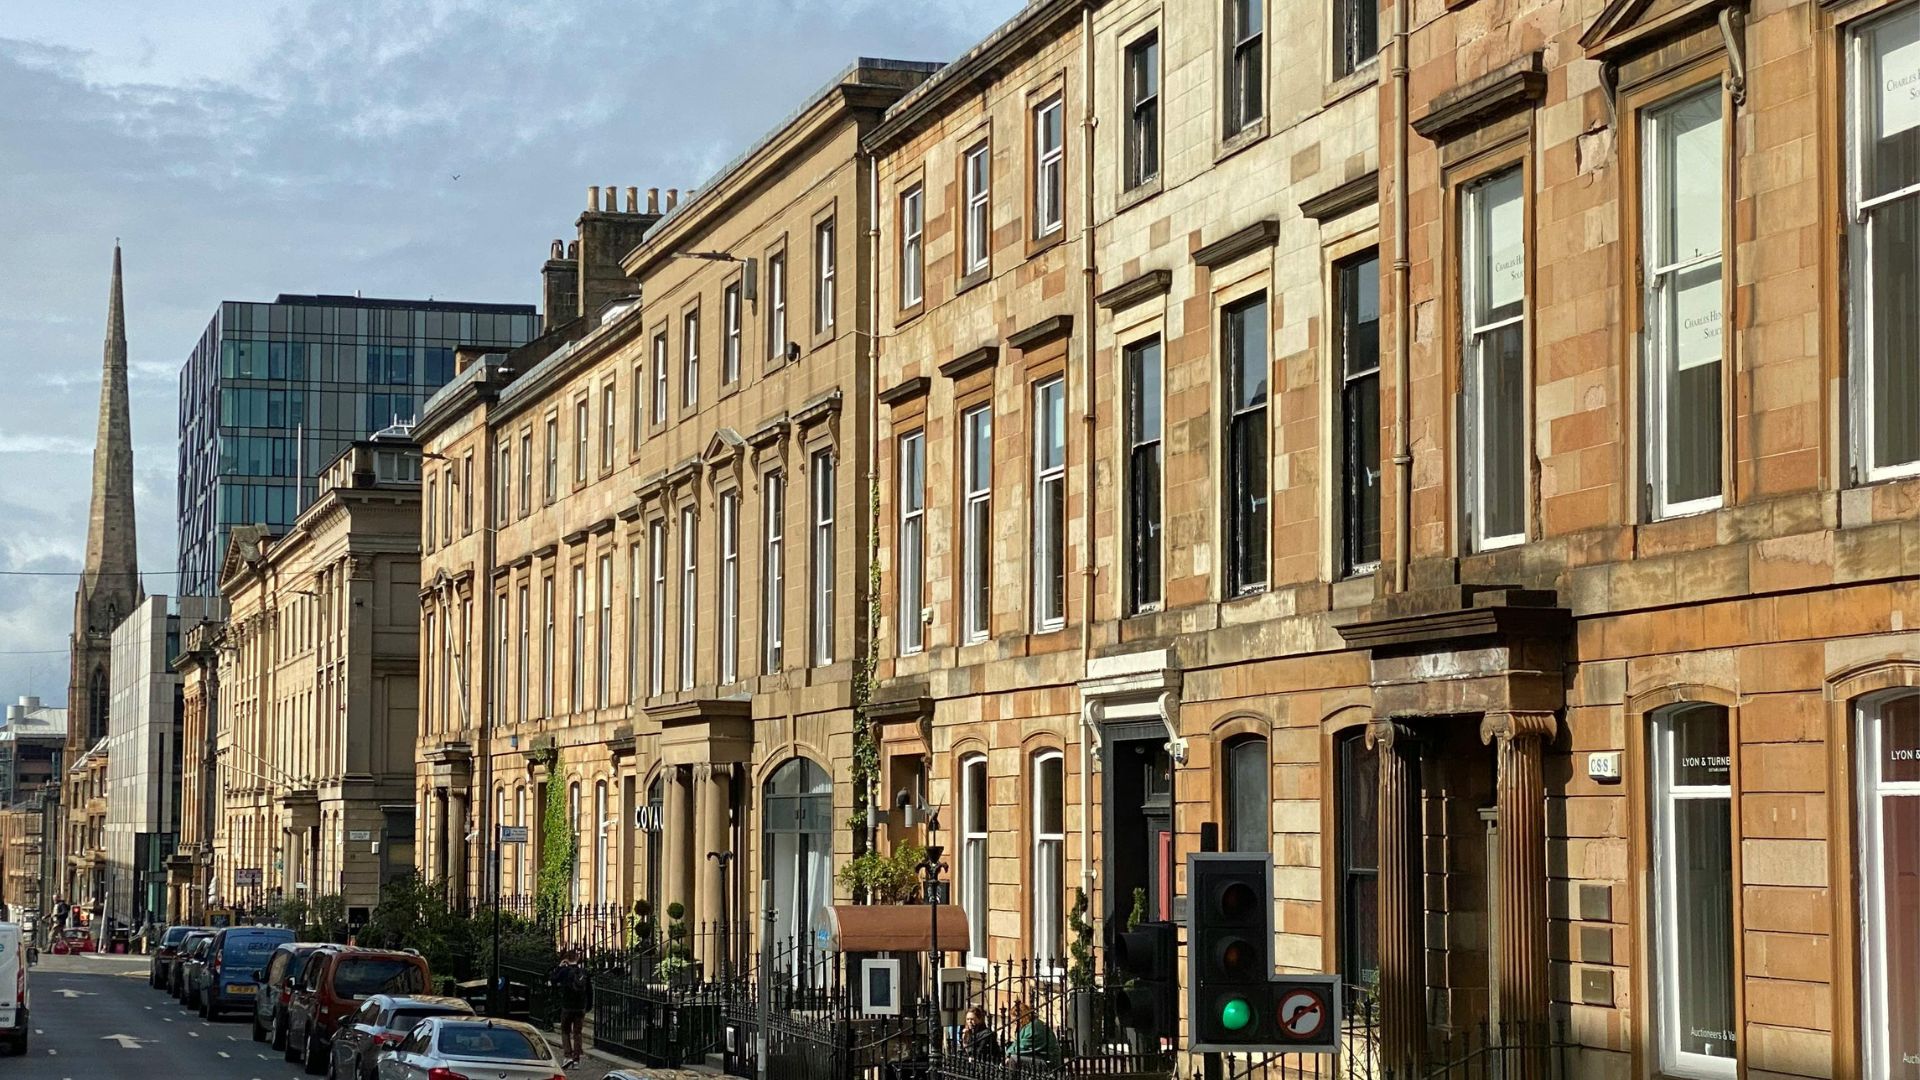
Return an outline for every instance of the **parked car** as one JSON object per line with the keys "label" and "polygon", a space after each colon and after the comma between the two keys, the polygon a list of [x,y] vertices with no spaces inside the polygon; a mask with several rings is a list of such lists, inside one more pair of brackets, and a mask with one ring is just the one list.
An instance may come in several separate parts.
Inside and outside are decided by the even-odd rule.
{"label": "parked car", "polygon": [[88,929],[81,927],[73,927],[62,930],[55,936],[50,951],[56,955],[68,955],[95,952],[95,944]]}
{"label": "parked car", "polygon": [[286,1060],[301,1062],[308,1073],[319,1075],[328,1064],[333,1035],[365,999],[375,994],[420,994],[432,984],[427,961],[417,953],[328,946],[310,955],[287,1005]]}
{"label": "parked car", "polygon": [[226,1007],[251,1006],[258,992],[258,972],[278,945],[290,942],[294,936],[292,930],[276,927],[243,926],[220,929],[209,943],[199,1012],[207,1020],[218,1020]]}
{"label": "parked car", "polygon": [[530,1025],[508,1019],[429,1018],[411,1030],[396,1048],[379,1054],[377,1080],[439,1080],[444,1077],[484,1076],[489,1080],[566,1080],[562,1064],[542,1034]]}
{"label": "parked car", "polygon": [[177,962],[180,944],[195,927],[183,925],[167,927],[156,945],[150,963],[150,986],[154,988],[165,988],[171,986],[172,970]]}
{"label": "parked car", "polygon": [[194,930],[181,942],[173,969],[172,981],[169,988],[173,997],[184,1004],[188,999],[191,970],[202,956],[206,945],[211,939],[214,930]]}
{"label": "parked car", "polygon": [[0,1037],[11,1054],[22,1055],[27,1052],[30,1026],[29,1012],[28,961],[23,950],[27,935],[18,923],[0,922]]}
{"label": "parked car", "polygon": [[462,998],[428,995],[406,996],[379,994],[368,998],[356,1013],[338,1028],[331,1045],[328,1080],[373,1080],[377,1074],[377,1055],[397,1045],[420,1021],[437,1016],[472,1016],[473,1007]]}
{"label": "parked car", "polygon": [[286,1045],[287,1007],[291,993],[309,957],[324,946],[318,943],[288,942],[276,947],[267,961],[255,973],[255,981],[262,989],[255,995],[252,1032],[254,1041],[270,1041],[273,1049],[284,1050]]}

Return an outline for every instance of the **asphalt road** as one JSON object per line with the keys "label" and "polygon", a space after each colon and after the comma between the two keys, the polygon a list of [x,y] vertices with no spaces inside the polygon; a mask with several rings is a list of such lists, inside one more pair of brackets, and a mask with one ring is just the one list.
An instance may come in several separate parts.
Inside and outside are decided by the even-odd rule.
{"label": "asphalt road", "polygon": [[[208,1023],[147,983],[148,961],[145,956],[42,956],[29,975],[31,1032],[25,1058],[0,1061],[0,1080],[161,1080],[177,1076],[205,1080],[309,1080],[297,1065],[285,1061],[282,1054],[253,1041],[245,1016]],[[569,1080],[599,1080],[614,1064],[591,1055],[569,1072]],[[689,1074],[640,1072],[647,1077],[682,1077]]]}
{"label": "asphalt road", "polygon": [[29,976],[31,1033],[26,1058],[0,1063],[0,1074],[33,1080],[90,1080],[94,1078],[203,1077],[213,1080],[308,1080],[298,1068],[253,1039],[244,1018],[209,1024],[177,1004],[169,995],[147,986],[148,963],[146,957],[43,955]]}

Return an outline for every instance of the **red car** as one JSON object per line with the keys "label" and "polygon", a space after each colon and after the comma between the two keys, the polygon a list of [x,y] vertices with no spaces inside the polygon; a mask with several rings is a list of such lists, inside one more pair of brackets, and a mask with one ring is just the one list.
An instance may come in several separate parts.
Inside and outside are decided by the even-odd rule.
{"label": "red car", "polygon": [[95,944],[87,929],[78,927],[61,930],[53,940],[50,951],[56,955],[63,955],[96,952]]}

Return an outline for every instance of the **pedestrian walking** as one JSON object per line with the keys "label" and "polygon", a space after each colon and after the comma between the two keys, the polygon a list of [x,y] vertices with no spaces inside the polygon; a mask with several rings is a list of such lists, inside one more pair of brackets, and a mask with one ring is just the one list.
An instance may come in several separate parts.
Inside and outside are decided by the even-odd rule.
{"label": "pedestrian walking", "polygon": [[582,1032],[586,1010],[591,1006],[592,985],[590,976],[580,962],[578,951],[570,948],[563,953],[559,962],[549,975],[549,984],[556,993],[560,1011],[560,1028],[566,1067],[570,1068],[577,1064],[582,1054]]}

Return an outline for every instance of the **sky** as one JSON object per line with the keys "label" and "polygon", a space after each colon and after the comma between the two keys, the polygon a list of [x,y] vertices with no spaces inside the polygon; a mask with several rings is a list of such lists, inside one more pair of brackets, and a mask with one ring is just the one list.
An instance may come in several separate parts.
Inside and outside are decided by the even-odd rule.
{"label": "sky", "polygon": [[282,292],[537,303],[537,274],[552,238],[569,237],[589,185],[696,188],[858,55],[947,61],[1016,12],[1023,0],[341,0],[7,0],[0,8],[0,702],[28,693],[64,703],[74,591],[84,545],[111,253],[117,237],[123,248],[140,560],[149,594],[173,591],[179,368],[223,299],[267,301]]}

